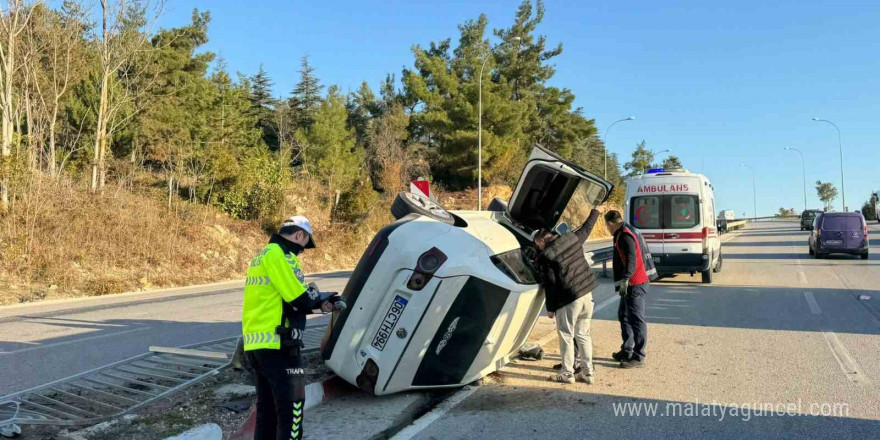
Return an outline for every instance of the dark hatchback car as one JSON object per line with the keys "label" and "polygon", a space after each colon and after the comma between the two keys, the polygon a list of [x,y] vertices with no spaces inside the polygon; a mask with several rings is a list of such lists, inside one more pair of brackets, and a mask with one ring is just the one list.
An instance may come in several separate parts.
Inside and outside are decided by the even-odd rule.
{"label": "dark hatchback car", "polygon": [[862,259],[869,259],[869,248],[868,229],[865,220],[861,213],[851,212],[835,212],[821,214],[815,218],[812,232],[809,239],[809,253],[816,258],[822,258],[826,255],[836,253],[842,253],[854,255],[860,255]]}
{"label": "dark hatchback car", "polygon": [[800,226],[802,231],[809,230],[813,230],[813,223],[815,219],[823,211],[817,210],[804,210],[801,215]]}

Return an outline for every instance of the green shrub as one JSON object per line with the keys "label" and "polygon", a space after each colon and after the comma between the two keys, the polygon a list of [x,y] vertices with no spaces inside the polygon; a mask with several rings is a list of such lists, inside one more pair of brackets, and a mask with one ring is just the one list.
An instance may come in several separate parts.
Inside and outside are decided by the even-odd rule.
{"label": "green shrub", "polygon": [[354,223],[359,223],[363,221],[374,207],[376,207],[379,200],[379,196],[377,192],[373,190],[371,185],[368,179],[364,178],[357,181],[351,189],[340,194],[339,202],[334,211],[334,219],[345,222]]}
{"label": "green shrub", "polygon": [[240,163],[241,171],[237,176],[214,188],[213,204],[235,218],[253,220],[273,219],[279,215],[279,210],[283,202],[283,193],[286,183],[290,181],[290,172],[288,167],[282,165],[272,153],[264,149],[255,148],[247,150]]}

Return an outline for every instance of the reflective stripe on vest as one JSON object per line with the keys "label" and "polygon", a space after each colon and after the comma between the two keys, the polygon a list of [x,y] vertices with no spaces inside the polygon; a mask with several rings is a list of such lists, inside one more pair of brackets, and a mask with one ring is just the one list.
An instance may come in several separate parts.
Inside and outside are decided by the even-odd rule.
{"label": "reflective stripe on vest", "polygon": [[[243,335],[245,345],[246,344],[276,343],[280,342],[280,336],[276,333],[264,332],[247,333]],[[294,340],[298,340],[302,339],[302,332],[298,329],[291,329],[291,338]]]}

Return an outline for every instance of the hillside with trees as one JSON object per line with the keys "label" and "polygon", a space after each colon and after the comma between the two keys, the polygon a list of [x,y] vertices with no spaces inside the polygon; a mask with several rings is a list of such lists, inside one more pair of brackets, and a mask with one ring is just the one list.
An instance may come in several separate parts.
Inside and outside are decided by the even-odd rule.
{"label": "hillside with trees", "polygon": [[[450,208],[475,208],[469,193],[476,187],[479,85],[482,74],[483,183],[490,195],[509,193],[533,145],[542,145],[602,176],[604,147],[586,110],[575,106],[571,90],[549,85],[562,44],[549,42],[539,31],[545,12],[543,2],[522,1],[508,27],[492,28],[485,14],[460,24],[458,36],[412,47],[413,65],[392,73],[374,89],[366,82],[350,93],[320,77],[320,68],[302,56],[295,87],[283,96],[272,95],[273,74],[256,65],[254,73],[229,72],[225,60],[206,50],[211,13],[194,10],[190,22],[168,30],[155,27],[163,4],[144,0],[102,0],[90,11],[85,1],[67,0],[55,9],[44,2],[7,0],[0,11],[0,171],[0,286],[15,286],[3,303],[69,294],[100,294],[142,288],[217,280],[241,275],[249,257],[283,218],[296,213],[312,216],[322,248],[306,260],[307,271],[351,267],[377,229],[390,220],[389,201],[415,177],[429,178]],[[609,155],[609,180],[620,182],[616,156]]]}

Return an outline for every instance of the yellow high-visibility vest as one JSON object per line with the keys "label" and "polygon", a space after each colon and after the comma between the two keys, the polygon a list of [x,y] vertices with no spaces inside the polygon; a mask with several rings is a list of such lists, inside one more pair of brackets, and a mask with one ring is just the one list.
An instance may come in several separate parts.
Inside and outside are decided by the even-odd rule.
{"label": "yellow high-visibility vest", "polygon": [[289,323],[282,323],[282,301],[290,303],[308,290],[299,260],[293,253],[286,254],[277,243],[269,243],[250,263],[245,284],[242,312],[242,330],[245,351],[260,349],[280,349],[280,337],[276,332],[276,327],[280,325],[289,326]]}

